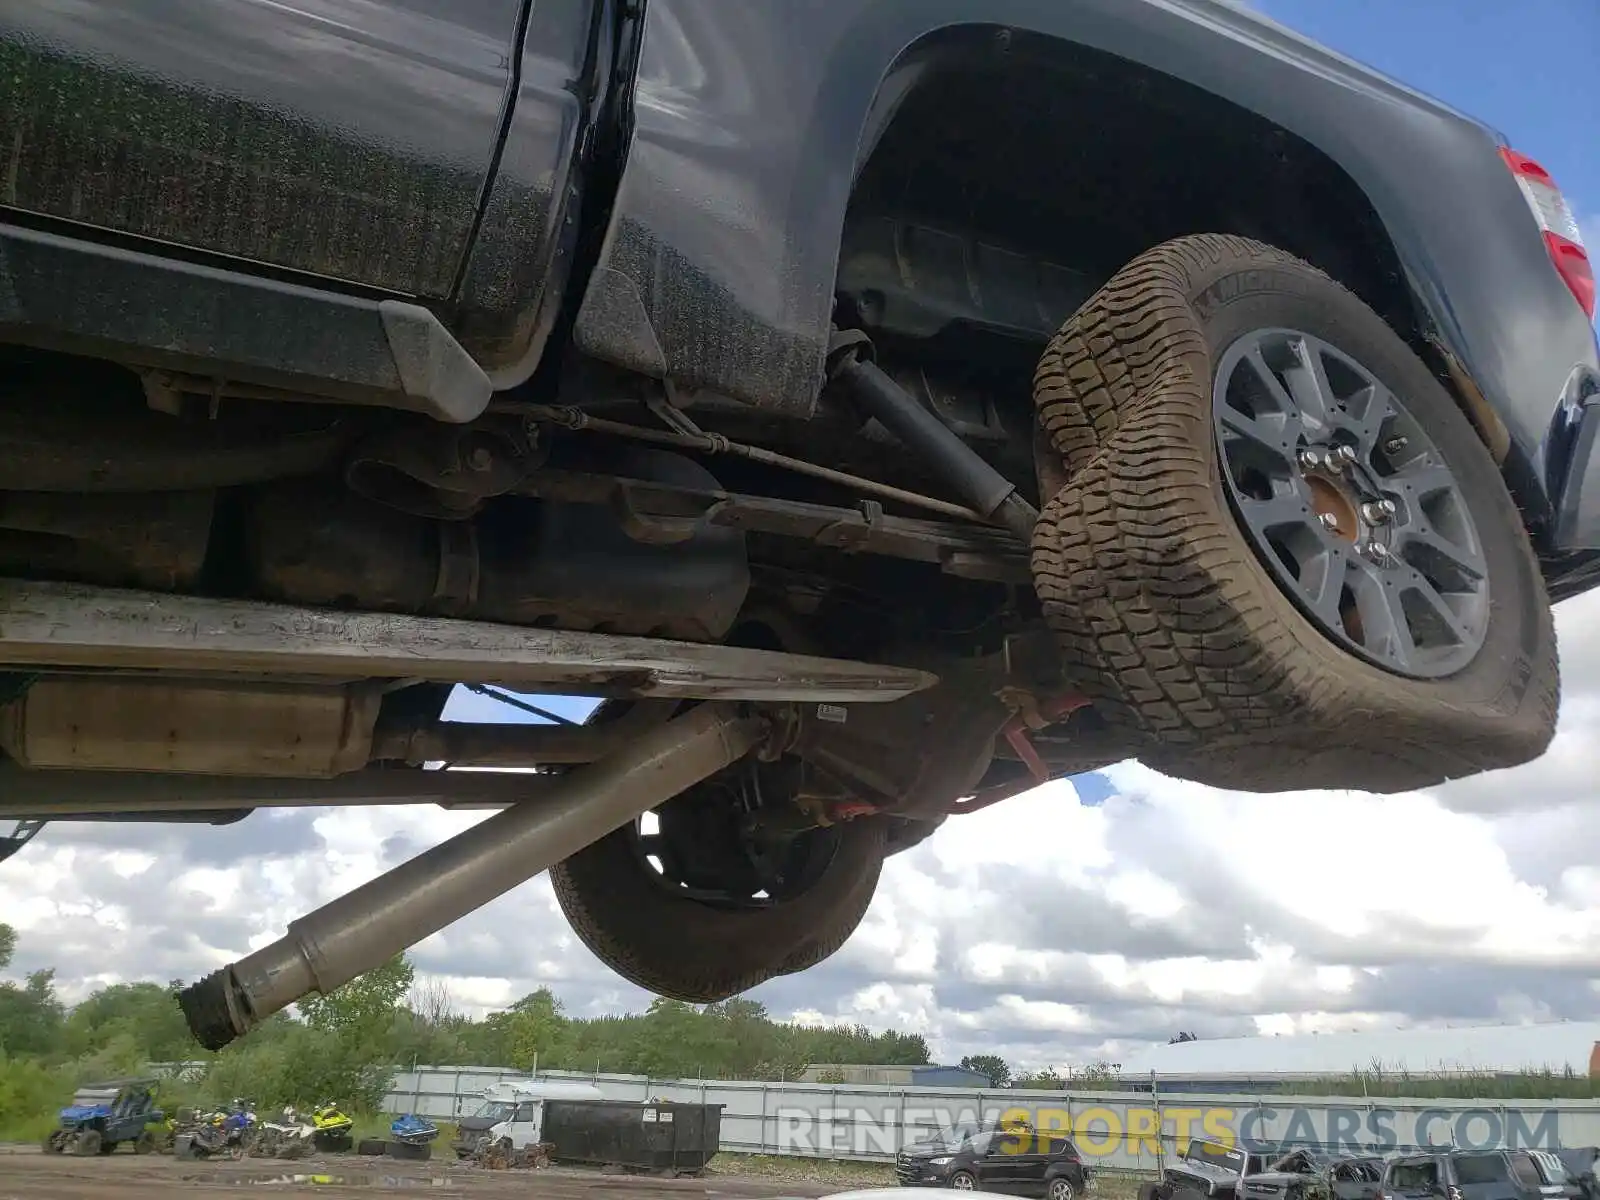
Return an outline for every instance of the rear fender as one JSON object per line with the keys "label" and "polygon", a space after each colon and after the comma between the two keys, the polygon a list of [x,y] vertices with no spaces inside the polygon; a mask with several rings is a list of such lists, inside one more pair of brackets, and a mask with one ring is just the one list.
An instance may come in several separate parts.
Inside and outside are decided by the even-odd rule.
{"label": "rear fender", "polygon": [[1568,372],[1593,356],[1591,328],[1552,269],[1525,203],[1495,151],[1496,136],[1478,123],[1250,13],[1218,0],[836,0],[826,5],[789,0],[730,6],[725,0],[648,0],[625,167],[597,267],[588,282],[575,331],[583,352],[690,389],[707,388],[781,415],[808,417],[820,389],[844,219],[858,168],[904,99],[946,54],[968,54],[1011,38],[1103,52],[1177,79],[1271,122],[1330,158],[1366,196],[1390,239],[1423,336],[1441,346],[1474,382],[1507,429],[1506,469],[1535,529],[1548,524],[1546,433]]}

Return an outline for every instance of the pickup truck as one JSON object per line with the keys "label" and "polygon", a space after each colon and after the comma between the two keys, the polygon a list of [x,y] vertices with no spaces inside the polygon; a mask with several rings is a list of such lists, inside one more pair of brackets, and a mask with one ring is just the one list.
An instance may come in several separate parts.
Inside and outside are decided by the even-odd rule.
{"label": "pickup truck", "polygon": [[1203,1196],[1214,1200],[1240,1200],[1243,1180],[1261,1175],[1268,1170],[1272,1160],[1270,1156],[1237,1146],[1191,1139],[1178,1154],[1164,1165],[1160,1179],[1139,1185],[1139,1200],[1198,1200]]}
{"label": "pickup truck", "polygon": [[[304,994],[332,988],[543,870],[580,939],[623,976],[666,997],[711,1002],[826,959],[862,920],[885,859],[960,817],[1049,780],[1134,758],[1172,776],[1245,791],[1408,790],[1536,759],[1553,737],[1560,681],[1550,604],[1600,580],[1600,383],[1593,267],[1555,179],[1486,125],[1222,0],[296,0],[33,0],[0,13],[0,800],[14,853],[48,820],[232,821],[263,805],[436,803],[498,810],[476,827],[294,924],[287,935],[182,993],[196,1035],[219,1046]],[[467,726],[439,719],[456,686],[598,698],[587,723]]]}

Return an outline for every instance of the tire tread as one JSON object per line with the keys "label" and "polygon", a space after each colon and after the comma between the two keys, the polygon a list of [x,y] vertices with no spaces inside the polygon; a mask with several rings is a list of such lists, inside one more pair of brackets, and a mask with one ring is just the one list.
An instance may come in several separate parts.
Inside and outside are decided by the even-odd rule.
{"label": "tire tread", "polygon": [[1331,667],[1329,653],[1306,653],[1309,624],[1285,620],[1282,594],[1266,594],[1251,549],[1237,530],[1215,477],[1211,405],[1211,351],[1192,297],[1203,281],[1233,270],[1272,270],[1347,310],[1361,302],[1323,273],[1278,249],[1231,235],[1199,235],[1160,245],[1124,268],[1057,333],[1040,359],[1033,384],[1038,420],[1065,469],[1067,484],[1044,503],[1031,550],[1036,589],[1069,671],[1112,724],[1125,728],[1147,746],[1140,757],[1160,770],[1225,786],[1267,791],[1332,785],[1392,793],[1526,761],[1544,752],[1553,734],[1560,684],[1549,605],[1525,531],[1508,494],[1499,499],[1536,597],[1539,648],[1524,693],[1508,704],[1458,699],[1448,689],[1386,675],[1344,654],[1345,668]]}

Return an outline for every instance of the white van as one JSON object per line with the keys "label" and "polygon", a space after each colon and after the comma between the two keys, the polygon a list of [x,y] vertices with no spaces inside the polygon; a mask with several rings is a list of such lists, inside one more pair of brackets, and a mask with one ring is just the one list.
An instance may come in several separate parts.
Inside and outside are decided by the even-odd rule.
{"label": "white van", "polygon": [[541,1142],[545,1100],[599,1100],[607,1098],[595,1084],[569,1080],[512,1079],[501,1081],[484,1090],[484,1102],[472,1115],[459,1120],[455,1148],[458,1157],[466,1157],[485,1141],[491,1144],[508,1137],[514,1151]]}

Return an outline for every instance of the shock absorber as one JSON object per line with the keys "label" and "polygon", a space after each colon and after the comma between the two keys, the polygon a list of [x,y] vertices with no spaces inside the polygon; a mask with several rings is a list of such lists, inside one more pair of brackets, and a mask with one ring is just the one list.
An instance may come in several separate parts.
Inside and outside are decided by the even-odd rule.
{"label": "shock absorber", "polygon": [[863,332],[834,330],[827,361],[829,385],[841,388],[864,414],[876,419],[903,444],[926,461],[968,505],[1030,546],[1039,513],[1019,492],[1017,486],[1006,478],[874,362],[871,342]]}

